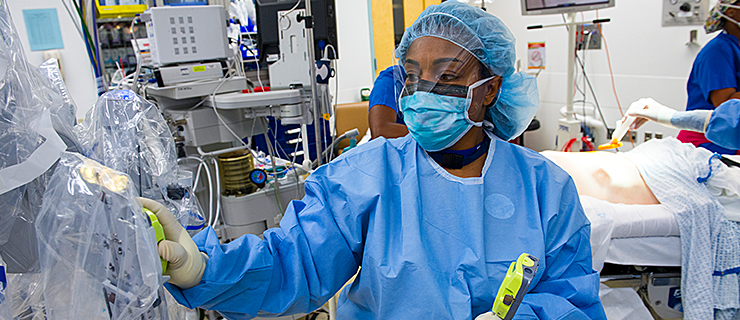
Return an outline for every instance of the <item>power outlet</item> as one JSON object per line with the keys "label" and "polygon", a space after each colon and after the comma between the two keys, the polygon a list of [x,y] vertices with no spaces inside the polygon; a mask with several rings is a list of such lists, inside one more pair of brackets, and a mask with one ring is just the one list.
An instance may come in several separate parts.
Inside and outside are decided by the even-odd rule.
{"label": "power outlet", "polygon": [[658,132],[657,131],[654,135],[655,139],[663,139],[663,134]]}
{"label": "power outlet", "polygon": [[627,132],[630,135],[625,134],[621,141],[624,141],[629,142],[631,136],[631,141],[636,142],[637,142],[637,131],[631,130]]}
{"label": "power outlet", "polygon": [[601,49],[601,37],[598,26],[597,24],[585,24],[577,26],[576,41],[577,50],[596,50]]}
{"label": "power outlet", "polygon": [[651,132],[645,132],[644,135],[644,142],[646,142],[652,139],[653,139],[653,133]]}

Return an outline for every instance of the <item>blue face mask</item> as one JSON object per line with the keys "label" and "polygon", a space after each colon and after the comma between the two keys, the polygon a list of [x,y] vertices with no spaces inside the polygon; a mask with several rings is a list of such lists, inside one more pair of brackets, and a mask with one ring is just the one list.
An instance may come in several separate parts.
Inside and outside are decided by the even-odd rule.
{"label": "blue face mask", "polygon": [[[401,97],[400,106],[406,124],[412,136],[423,149],[430,152],[435,152],[449,148],[462,138],[473,126],[481,127],[482,123],[470,120],[468,112],[472,101],[473,89],[494,78],[490,77],[479,81],[462,91],[463,86],[454,86],[453,90],[465,92],[466,98],[460,97],[459,93],[454,96],[435,93],[441,85],[437,84],[425,91],[421,88],[410,95],[406,87],[407,94]],[[422,84],[417,87],[424,87]]]}

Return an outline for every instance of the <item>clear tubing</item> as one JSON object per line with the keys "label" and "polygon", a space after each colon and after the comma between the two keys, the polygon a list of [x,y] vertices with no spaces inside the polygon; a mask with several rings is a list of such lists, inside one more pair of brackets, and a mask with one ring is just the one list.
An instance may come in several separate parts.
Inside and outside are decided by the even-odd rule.
{"label": "clear tubing", "polygon": [[213,216],[213,197],[214,195],[212,175],[211,174],[210,169],[207,164],[203,159],[197,157],[191,156],[186,157],[178,159],[178,164],[180,161],[180,159],[184,159],[193,160],[199,162],[199,166],[196,170],[196,176],[193,182],[192,190],[194,192],[197,185],[199,181],[200,175],[200,170],[201,166],[204,168],[208,182],[209,196],[208,217],[209,221],[205,224],[209,225],[212,220]]}
{"label": "clear tubing", "polygon": [[[211,227],[214,229],[220,217],[221,203],[221,195],[220,178],[218,174],[215,175],[216,179],[216,187],[217,191],[216,196],[216,208],[215,217],[213,221],[211,223]],[[212,161],[214,165],[217,172],[219,171],[219,166],[218,162],[215,158],[211,158]]]}

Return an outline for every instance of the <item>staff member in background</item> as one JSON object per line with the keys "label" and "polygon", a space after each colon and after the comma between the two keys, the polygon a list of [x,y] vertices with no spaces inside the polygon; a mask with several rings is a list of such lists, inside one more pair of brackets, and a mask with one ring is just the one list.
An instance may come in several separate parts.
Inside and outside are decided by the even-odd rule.
{"label": "staff member in background", "polygon": [[[738,20],[740,19],[740,8],[737,4],[738,0],[719,0],[711,10],[705,25],[706,32],[711,33],[721,30],[723,31],[704,46],[695,59],[687,85],[688,99],[686,110],[712,110],[724,102],[730,99],[740,98],[740,57],[740,28]],[[724,154],[737,154],[737,149],[724,148],[711,142],[701,132],[689,131],[681,131],[677,137],[680,141],[692,143],[697,147],[703,147],[711,151]]]}
{"label": "staff member in background", "polygon": [[167,209],[153,201],[142,201],[144,206],[156,213],[168,238],[158,244],[160,255],[170,262],[168,290],[182,305],[217,310],[230,319],[246,319],[259,315],[272,316],[311,312],[326,302],[361,268],[354,281],[340,294],[337,311],[339,319],[471,319],[489,310],[511,262],[524,252],[540,258],[539,269],[518,311],[515,319],[607,319],[599,298],[599,274],[593,270],[590,245],[590,224],[583,211],[571,176],[534,151],[502,141],[523,132],[536,112],[539,101],[535,78],[515,71],[515,38],[501,20],[475,7],[453,1],[428,7],[406,32],[395,53],[409,74],[399,104],[411,134],[399,139],[375,139],[315,170],[305,181],[306,197],[289,205],[279,226],[265,231],[262,238],[249,234],[223,245],[211,227],[190,238]]}
{"label": "staff member in background", "polygon": [[721,104],[714,110],[696,110],[683,112],[674,110],[648,98],[649,99],[642,99],[637,102],[644,104],[644,108],[636,111],[631,111],[626,116],[633,116],[639,119],[633,124],[633,128],[636,129],[649,120],[657,122],[664,125],[700,133],[705,133],[707,139],[720,147],[730,149],[740,149],[740,100],[736,99],[731,99]]}
{"label": "staff member in background", "polygon": [[380,72],[375,82],[369,98],[369,106],[368,121],[372,139],[382,136],[388,139],[402,137],[408,134],[408,130],[403,120],[402,114],[398,108],[398,100],[405,81],[406,76],[405,72],[401,66],[394,65]]}
{"label": "staff member in background", "polygon": [[[369,108],[368,121],[372,139],[382,136],[388,139],[401,137],[405,136],[409,132],[406,126],[401,112],[398,108],[400,93],[406,80],[406,73],[402,66],[393,65],[380,72],[374,83],[369,100]],[[440,0],[443,3],[447,0]]]}

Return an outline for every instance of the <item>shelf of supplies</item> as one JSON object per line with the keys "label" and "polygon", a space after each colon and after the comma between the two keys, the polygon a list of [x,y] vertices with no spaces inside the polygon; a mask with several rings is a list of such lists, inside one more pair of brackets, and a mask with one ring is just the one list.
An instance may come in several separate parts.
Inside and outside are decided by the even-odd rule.
{"label": "shelf of supplies", "polygon": [[127,17],[133,17],[137,14],[141,13],[148,9],[146,4],[119,5],[101,5],[99,0],[95,1],[97,12],[97,18],[102,19],[111,19]]}

